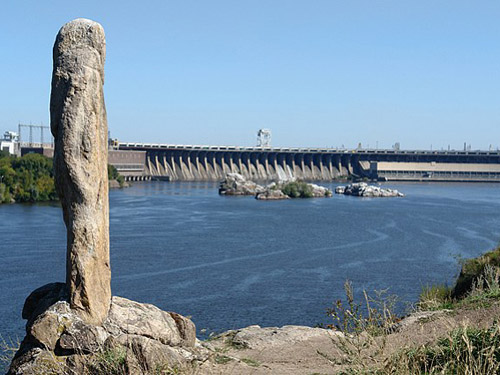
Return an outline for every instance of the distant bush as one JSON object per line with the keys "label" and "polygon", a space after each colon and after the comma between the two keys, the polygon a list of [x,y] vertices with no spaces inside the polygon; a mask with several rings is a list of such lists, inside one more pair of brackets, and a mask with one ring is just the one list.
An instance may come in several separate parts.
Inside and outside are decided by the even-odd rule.
{"label": "distant bush", "polygon": [[292,198],[312,198],[313,194],[312,187],[305,182],[299,181],[289,182],[284,184],[281,188],[282,192]]}
{"label": "distant bush", "polygon": [[125,182],[124,178],[113,165],[109,164],[108,165],[108,180],[116,180],[119,184],[120,188],[122,188],[123,187]]}

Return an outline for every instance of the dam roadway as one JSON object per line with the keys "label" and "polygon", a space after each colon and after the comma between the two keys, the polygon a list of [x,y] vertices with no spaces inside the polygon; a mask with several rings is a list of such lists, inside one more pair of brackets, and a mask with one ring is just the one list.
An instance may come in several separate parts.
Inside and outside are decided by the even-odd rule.
{"label": "dam roadway", "polygon": [[223,179],[227,173],[236,172],[249,179],[260,180],[272,180],[293,178],[317,181],[326,181],[341,177],[356,176],[391,181],[471,181],[500,182],[500,151],[435,151],[413,150],[358,149],[303,148],[292,148],[185,145],[133,143],[119,143],[118,150],[127,151],[138,151],[145,155],[144,166],[144,175],[174,181],[217,181]]}

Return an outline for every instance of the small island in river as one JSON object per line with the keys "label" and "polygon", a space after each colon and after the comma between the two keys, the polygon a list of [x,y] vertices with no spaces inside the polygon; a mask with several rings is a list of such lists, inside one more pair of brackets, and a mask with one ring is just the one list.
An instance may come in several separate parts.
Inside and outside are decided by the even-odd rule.
{"label": "small island in river", "polygon": [[356,196],[361,197],[404,197],[404,194],[395,189],[383,188],[377,186],[369,185],[363,182],[358,183],[354,183],[346,186],[338,186],[335,190],[335,194],[340,194]]}
{"label": "small island in river", "polygon": [[318,185],[296,180],[290,180],[273,182],[265,186],[260,185],[252,181],[246,179],[241,175],[237,173],[229,173],[224,181],[220,182],[219,195],[253,195],[256,199],[263,200],[277,200],[295,198],[332,197],[332,191],[324,187]]}

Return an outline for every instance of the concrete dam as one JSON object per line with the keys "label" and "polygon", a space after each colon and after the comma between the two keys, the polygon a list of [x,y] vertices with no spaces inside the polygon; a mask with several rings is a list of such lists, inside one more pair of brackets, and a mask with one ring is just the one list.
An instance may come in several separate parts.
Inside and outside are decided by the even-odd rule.
{"label": "concrete dam", "polygon": [[120,143],[118,147],[119,151],[137,152],[141,154],[144,161],[142,175],[157,179],[176,181],[218,181],[224,178],[227,173],[236,172],[249,179],[258,180],[273,180],[293,178],[316,181],[327,181],[341,177],[355,176],[382,180],[417,181],[473,181],[500,182],[500,151],[425,151],[360,149],[286,148],[225,146],[201,146],[133,143]]}

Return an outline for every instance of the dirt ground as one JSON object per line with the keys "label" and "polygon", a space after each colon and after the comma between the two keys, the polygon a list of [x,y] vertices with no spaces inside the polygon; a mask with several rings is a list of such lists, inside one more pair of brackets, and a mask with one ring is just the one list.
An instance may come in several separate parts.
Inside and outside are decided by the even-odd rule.
{"label": "dirt ground", "polygon": [[[360,360],[373,364],[382,363],[386,357],[405,347],[414,347],[435,341],[455,328],[466,326],[471,327],[487,327],[500,317],[500,307],[498,303],[488,308],[415,313],[404,319],[398,325],[393,333],[375,339],[367,335],[358,341],[352,339],[332,330],[295,326],[262,328],[258,326],[252,326],[239,330],[227,332],[213,340],[201,344],[212,352],[211,358],[196,369],[196,374],[256,374],[303,374],[307,375],[336,374],[341,370],[354,365]],[[354,352],[359,350],[358,354],[346,354],[350,349]]]}

